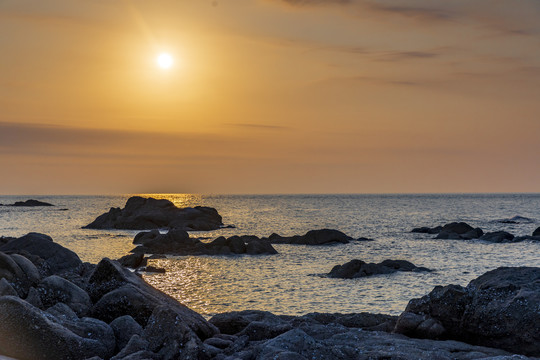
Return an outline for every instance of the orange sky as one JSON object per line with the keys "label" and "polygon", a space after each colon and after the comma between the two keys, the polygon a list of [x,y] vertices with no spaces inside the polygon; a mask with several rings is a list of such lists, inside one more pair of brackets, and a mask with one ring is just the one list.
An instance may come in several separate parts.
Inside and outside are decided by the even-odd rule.
{"label": "orange sky", "polygon": [[[413,192],[540,192],[540,5],[539,1],[437,0],[121,0],[5,0],[0,3],[0,189],[1,194],[172,193],[360,193]],[[158,69],[154,60],[160,51],[169,51],[175,58],[173,69]]]}

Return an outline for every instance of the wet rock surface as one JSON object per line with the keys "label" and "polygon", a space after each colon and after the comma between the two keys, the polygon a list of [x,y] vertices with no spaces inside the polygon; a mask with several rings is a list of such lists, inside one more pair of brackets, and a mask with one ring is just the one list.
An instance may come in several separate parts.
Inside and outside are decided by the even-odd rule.
{"label": "wet rock surface", "polygon": [[[0,355],[21,359],[245,359],[527,359],[511,353],[539,356],[539,327],[540,268],[501,268],[487,273],[473,281],[465,288],[453,285],[435,288],[430,294],[421,299],[412,300],[401,317],[369,313],[343,314],[312,313],[301,316],[277,315],[262,311],[247,311],[219,314],[208,320],[148,284],[139,276],[115,261],[104,259],[96,265],[77,261],[69,268],[63,257],[52,257],[46,252],[19,251],[11,253],[0,252]],[[29,237],[9,240],[30,249],[30,240],[42,245],[55,242],[41,233]],[[394,261],[385,265],[411,268],[410,263]],[[240,242],[236,240],[227,246],[240,248]],[[243,238],[246,248],[254,241]],[[54,261],[63,264],[60,271]]]}
{"label": "wet rock surface", "polygon": [[209,207],[197,206],[193,208],[178,208],[170,200],[162,199],[146,198],[135,196],[128,199],[124,208],[111,208],[110,211],[97,217],[93,222],[82,228],[95,229],[113,229],[144,230],[164,228],[174,229],[206,231],[218,229],[223,225],[222,218],[218,213],[216,209]]}
{"label": "wet rock surface", "polygon": [[327,275],[328,277],[335,278],[344,278],[348,279],[357,278],[381,274],[391,274],[399,271],[418,272],[424,271],[427,272],[432,271],[424,267],[418,267],[410,262],[403,260],[385,260],[380,263],[367,263],[361,260],[355,259],[342,265],[336,265]]}

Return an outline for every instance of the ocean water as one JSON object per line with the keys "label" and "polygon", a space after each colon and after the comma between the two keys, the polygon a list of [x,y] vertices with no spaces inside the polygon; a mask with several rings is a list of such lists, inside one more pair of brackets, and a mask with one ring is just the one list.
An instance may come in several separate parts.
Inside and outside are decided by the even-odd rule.
{"label": "ocean water", "polygon": [[[410,299],[425,295],[436,285],[458,284],[463,285],[485,272],[501,266],[540,266],[540,242],[526,242],[511,244],[494,244],[482,241],[434,240],[432,235],[410,233],[411,228],[422,226],[434,226],[456,221],[464,221],[485,231],[505,230],[517,235],[530,235],[540,224],[540,194],[396,195],[227,195],[153,194],[157,198],[168,198],[179,207],[201,205],[215,207],[223,217],[224,224],[234,224],[236,228],[205,232],[192,232],[191,236],[210,240],[220,235],[247,235],[268,236],[273,232],[283,235],[305,234],[308,230],[326,228],[338,229],[353,237],[368,237],[376,241],[327,246],[275,245],[279,255],[257,256],[187,256],[153,260],[153,265],[166,268],[168,273],[144,275],[147,281],[207,317],[221,312],[251,309],[266,310],[279,314],[297,315],[312,312],[364,312],[400,314]],[[132,240],[137,231],[80,229],[111,207],[123,207],[129,195],[116,196],[0,196],[0,204],[33,198],[56,204],[50,208],[28,208],[0,207],[0,236],[21,236],[31,231],[49,234],[57,242],[77,252],[82,260],[97,263],[102,257],[119,258],[133,249]],[[342,264],[353,259],[376,262],[386,259],[404,259],[436,271],[429,273],[398,273],[358,279],[332,279],[320,276],[337,264]],[[530,218],[531,222],[516,224],[504,224],[496,221],[517,215]]]}

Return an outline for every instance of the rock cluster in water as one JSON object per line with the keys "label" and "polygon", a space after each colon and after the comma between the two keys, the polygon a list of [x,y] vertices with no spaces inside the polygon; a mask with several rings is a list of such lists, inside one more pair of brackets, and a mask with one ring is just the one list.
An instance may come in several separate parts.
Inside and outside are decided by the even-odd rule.
{"label": "rock cluster in water", "polygon": [[437,226],[432,228],[428,227],[423,227],[415,228],[410,232],[432,234],[436,234],[435,239],[466,240],[477,239],[497,243],[506,243],[526,241],[540,241],[540,228],[536,229],[531,236],[516,236],[505,231],[498,231],[485,233],[481,228],[474,228],[468,224],[463,222],[454,222],[441,226]]}
{"label": "rock cluster in water", "polygon": [[203,231],[219,229],[223,225],[222,218],[214,208],[201,206],[197,206],[193,208],[178,208],[170,200],[162,199],[146,198],[135,196],[128,199],[124,208],[111,208],[110,211],[97,217],[93,222],[83,228],[92,229],[113,229],[144,230],[164,228],[187,230],[199,230]]}
{"label": "rock cluster in water", "polygon": [[399,271],[412,272],[428,272],[432,270],[422,267],[418,267],[412,263],[404,260],[385,260],[380,263],[367,263],[361,260],[355,259],[342,265],[336,265],[327,275],[328,277],[335,278],[343,278],[348,279],[364,277],[380,274],[391,274]]}
{"label": "rock cluster in water", "polygon": [[278,254],[269,242],[250,236],[233,236],[228,238],[220,237],[209,243],[204,243],[197,239],[188,237],[189,235],[186,231],[174,229],[165,234],[161,234],[157,229],[149,232],[141,232],[135,236],[133,243],[139,245],[130,251],[135,253],[156,254],[183,255],[222,255],[245,254],[251,255],[274,254]]}
{"label": "rock cluster in water", "polygon": [[0,204],[0,206],[23,207],[48,207],[53,206],[55,205],[46,202],[38,201],[40,200],[28,199],[30,200],[22,201],[18,201],[12,204]]}
{"label": "rock cluster in water", "polygon": [[[453,285],[435,288],[428,296],[411,301],[400,317],[375,314],[325,314],[315,313],[302,316],[279,316],[263,311],[247,311],[218,314],[209,321],[146,283],[141,277],[112,260],[104,259],[96,265],[82,262],[75,253],[55,243],[47,235],[32,233],[20,238],[1,238],[7,241],[0,246],[0,354],[20,359],[81,359],[85,358],[122,360],[153,359],[262,359],[486,359],[526,359],[511,352],[540,357],[540,268],[498,268],[474,280],[465,288]],[[448,338],[457,341],[437,341]]]}
{"label": "rock cluster in water", "polygon": [[324,245],[341,243],[342,244],[346,244],[352,241],[371,241],[371,239],[360,237],[362,238],[355,239],[347,235],[340,231],[331,229],[322,229],[318,230],[312,230],[303,235],[296,235],[288,237],[281,236],[275,233],[263,239],[275,244],[288,244],[311,245]]}

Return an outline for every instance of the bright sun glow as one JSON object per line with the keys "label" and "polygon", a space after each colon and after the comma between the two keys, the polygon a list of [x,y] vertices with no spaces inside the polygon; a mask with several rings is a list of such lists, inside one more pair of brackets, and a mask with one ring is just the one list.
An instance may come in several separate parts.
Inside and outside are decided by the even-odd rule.
{"label": "bright sun glow", "polygon": [[170,54],[166,53],[162,53],[157,56],[156,61],[158,66],[163,69],[167,69],[171,68],[174,62],[174,60],[172,56]]}

